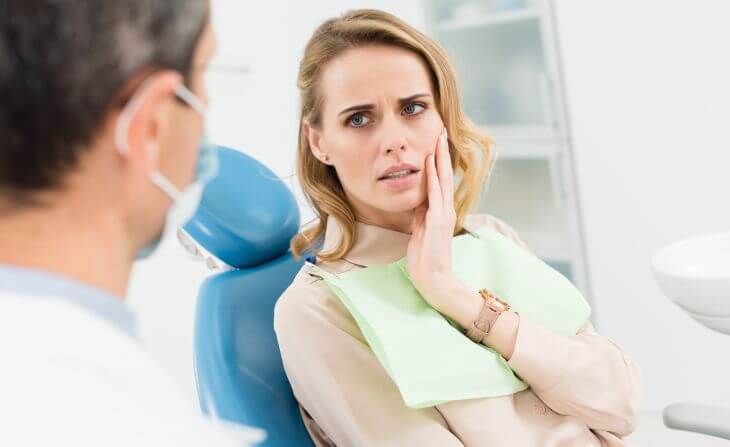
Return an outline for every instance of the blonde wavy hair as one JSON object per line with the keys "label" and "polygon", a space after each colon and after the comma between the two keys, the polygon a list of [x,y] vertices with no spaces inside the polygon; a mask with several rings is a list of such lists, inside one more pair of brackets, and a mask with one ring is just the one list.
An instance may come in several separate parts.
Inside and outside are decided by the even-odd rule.
{"label": "blonde wavy hair", "polygon": [[449,135],[449,150],[457,181],[454,200],[457,217],[454,233],[461,233],[466,215],[478,198],[492,162],[491,142],[487,136],[476,128],[464,114],[460,103],[455,71],[444,50],[433,40],[393,15],[379,10],[363,9],[349,12],[340,17],[328,20],[318,27],[307,44],[300,66],[297,83],[301,97],[301,111],[297,157],[297,173],[303,192],[315,211],[315,224],[306,227],[291,240],[291,251],[297,259],[306,252],[314,252],[323,239],[329,217],[334,217],[342,227],[342,238],[338,246],[329,251],[315,253],[323,261],[336,261],[346,256],[356,240],[356,214],[348,200],[334,168],[323,163],[313,155],[302,125],[305,121],[315,128],[321,124],[322,93],[318,84],[323,69],[327,63],[349,49],[374,45],[394,46],[411,51],[422,58],[429,70],[437,108]]}

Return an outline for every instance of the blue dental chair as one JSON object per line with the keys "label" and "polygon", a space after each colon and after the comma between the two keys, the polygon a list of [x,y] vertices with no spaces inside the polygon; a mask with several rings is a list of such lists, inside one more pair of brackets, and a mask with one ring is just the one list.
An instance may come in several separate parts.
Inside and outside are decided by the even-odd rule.
{"label": "blue dental chair", "polygon": [[280,295],[288,286],[304,262],[294,260],[289,251],[289,240],[298,231],[300,218],[297,204],[291,192],[273,172],[252,158],[236,150],[219,147],[220,168],[217,177],[208,184],[197,213],[178,235],[188,250],[220,260],[232,269],[209,277],[200,288],[195,319],[194,349],[195,367],[198,395],[203,412],[215,417],[264,429],[268,438],[260,445],[268,447],[283,447],[314,446],[299,415],[298,406],[283,368],[273,328],[274,305]]}

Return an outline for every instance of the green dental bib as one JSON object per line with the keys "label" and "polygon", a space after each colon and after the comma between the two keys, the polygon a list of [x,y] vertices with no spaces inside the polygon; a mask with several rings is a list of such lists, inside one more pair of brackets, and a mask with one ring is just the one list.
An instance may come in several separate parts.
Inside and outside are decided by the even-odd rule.
{"label": "green dental bib", "polygon": [[[510,395],[527,388],[498,353],[483,345],[474,343],[463,334],[460,328],[431,307],[422,297],[411,282],[405,267],[406,259],[394,263],[355,269],[336,275],[311,264],[310,273],[320,276],[353,316],[369,345],[398,388],[407,406],[414,408],[425,408],[449,401]],[[535,256],[489,227],[485,227],[477,231],[479,238],[466,234],[454,237],[452,247],[452,269],[457,277],[475,291],[484,287],[510,303],[514,311],[556,333],[574,336],[590,316],[590,306],[571,282]]]}

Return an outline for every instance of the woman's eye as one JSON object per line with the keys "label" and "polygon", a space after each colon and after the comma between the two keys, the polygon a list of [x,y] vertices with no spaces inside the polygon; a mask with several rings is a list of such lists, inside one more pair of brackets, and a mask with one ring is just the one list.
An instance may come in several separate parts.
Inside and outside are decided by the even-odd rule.
{"label": "woman's eye", "polygon": [[367,124],[369,120],[365,115],[361,113],[357,113],[349,118],[348,120],[348,124],[352,127],[362,127]]}
{"label": "woman's eye", "polygon": [[406,105],[403,110],[404,115],[415,115],[419,113],[426,108],[421,104],[416,103],[413,103]]}

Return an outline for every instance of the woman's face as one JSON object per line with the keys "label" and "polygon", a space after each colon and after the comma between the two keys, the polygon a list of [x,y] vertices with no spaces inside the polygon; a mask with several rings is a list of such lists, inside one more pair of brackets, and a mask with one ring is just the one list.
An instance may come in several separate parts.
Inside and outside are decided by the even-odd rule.
{"label": "woman's face", "polygon": [[443,127],[441,116],[437,110],[432,86],[426,65],[417,55],[405,49],[383,45],[356,48],[347,51],[328,63],[321,74],[319,87],[323,100],[321,123],[315,128],[305,125],[313,155],[335,168],[339,179],[359,218],[374,223],[386,224],[408,216],[426,197],[425,161],[427,156],[435,151],[437,139]]}

